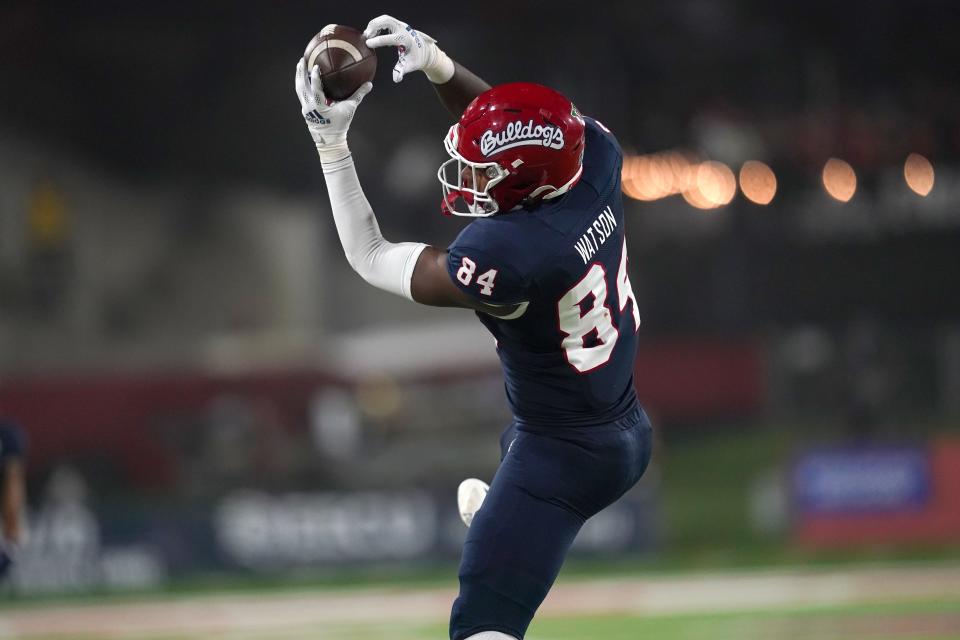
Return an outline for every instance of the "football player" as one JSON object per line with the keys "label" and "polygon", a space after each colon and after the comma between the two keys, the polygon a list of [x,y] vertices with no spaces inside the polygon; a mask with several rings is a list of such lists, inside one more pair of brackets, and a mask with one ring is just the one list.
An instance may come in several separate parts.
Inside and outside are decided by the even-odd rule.
{"label": "football player", "polygon": [[23,530],[21,519],[25,497],[23,460],[24,448],[24,437],[20,428],[14,424],[0,420],[0,522],[2,526],[0,538],[0,579],[8,572],[14,560],[17,547],[22,542]]}
{"label": "football player", "polygon": [[491,640],[522,639],[534,614],[556,578],[568,549],[585,521],[620,497],[640,479],[651,456],[651,426],[634,393],[633,368],[640,318],[628,274],[620,180],[622,155],[615,137],[601,123],[583,116],[561,93],[534,83],[514,83],[492,87],[446,55],[432,38],[391,17],[372,19],[364,33],[369,47],[396,47],[399,56],[392,76],[396,83],[412,72],[423,71],[456,121],[442,140],[450,158],[438,169],[444,213],[474,218],[447,249],[416,243],[393,243],[384,239],[357,177],[346,136],[356,110],[373,86],[368,82],[343,102],[326,101],[317,68],[297,67],[296,90],[309,131],[319,153],[335,224],[349,264],[370,284],[422,304],[472,309],[495,338],[514,420],[501,437],[502,461],[489,487],[461,487],[461,509],[470,525],[459,568],[460,591],[451,611],[450,639]]}

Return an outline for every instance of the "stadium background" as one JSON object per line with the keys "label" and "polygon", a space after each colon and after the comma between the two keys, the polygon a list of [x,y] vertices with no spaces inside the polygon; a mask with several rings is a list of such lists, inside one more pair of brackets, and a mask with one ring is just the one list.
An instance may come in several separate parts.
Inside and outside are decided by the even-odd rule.
{"label": "stadium background", "polygon": [[[21,423],[29,436],[29,540],[0,597],[0,637],[104,638],[148,605],[110,605],[93,623],[57,602],[176,593],[202,610],[208,593],[254,589],[247,610],[293,588],[308,589],[316,619],[298,619],[294,602],[244,628],[241,616],[217,616],[216,637],[384,637],[359,624],[413,624],[408,633],[440,636],[462,534],[453,503],[454,487],[465,476],[489,477],[496,467],[497,435],[508,419],[492,342],[469,312],[419,307],[366,286],[347,266],[334,232],[320,170],[293,95],[293,67],[306,41],[328,21],[359,26],[387,11],[436,37],[450,54],[489,81],[535,80],[558,88],[617,133],[627,155],[623,175],[631,278],[644,318],[636,384],[659,434],[653,465],[638,487],[584,530],[554,603],[530,637],[637,637],[633,626],[670,637],[711,629],[722,637],[800,637],[812,627],[819,637],[960,637],[960,435],[960,111],[958,15],[948,2],[685,2],[635,2],[480,5],[354,3],[336,8],[313,3],[4,3],[0,11],[0,413]],[[436,175],[449,118],[422,77],[390,83],[393,54],[382,50],[375,89],[359,111],[350,136],[362,182],[387,238],[447,244],[463,224],[440,216]],[[130,631],[130,637],[201,637],[201,616],[160,609],[156,626]],[[624,604],[571,609],[574,615],[643,614],[644,622],[616,619],[581,632],[562,603],[583,603],[613,584]],[[759,623],[745,613],[772,602],[742,569],[760,567],[787,581],[784,596]],[[375,590],[355,620],[336,605],[347,586],[387,581],[395,602]],[[675,587],[702,607],[658,606],[655,595]],[[419,594],[433,604],[407,607],[403,598]]]}

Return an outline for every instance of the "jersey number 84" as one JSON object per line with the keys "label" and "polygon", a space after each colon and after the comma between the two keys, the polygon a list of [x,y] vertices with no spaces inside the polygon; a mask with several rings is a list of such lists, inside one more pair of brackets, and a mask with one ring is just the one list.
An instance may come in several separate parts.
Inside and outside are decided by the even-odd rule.
{"label": "jersey number 84", "polygon": [[[619,330],[613,323],[611,310],[606,303],[608,293],[606,271],[600,263],[593,263],[583,278],[562,296],[557,306],[559,328],[565,336],[562,341],[562,347],[568,363],[580,373],[587,373],[603,365],[610,359],[619,336]],[[621,314],[630,303],[636,332],[640,327],[640,314],[627,270],[627,250],[624,242],[616,281],[618,304]],[[592,303],[585,311],[582,304],[588,296],[592,296]],[[587,338],[593,334],[596,339],[587,347]]]}
{"label": "jersey number 84", "polygon": [[[568,363],[580,373],[587,373],[606,363],[610,359],[619,335],[619,330],[613,323],[611,311],[606,302],[608,293],[605,268],[599,263],[593,263],[581,280],[565,293],[557,303],[558,325],[564,336],[561,345]],[[627,260],[626,245],[624,241],[616,282],[619,308],[621,313],[630,302],[635,331],[639,329],[640,321],[639,311],[627,271]],[[477,268],[476,263],[465,255],[455,276],[465,286],[470,285]],[[482,295],[490,296],[494,290],[497,269],[489,269],[475,279]],[[592,304],[584,310],[583,304],[588,296],[592,296]],[[591,345],[587,346],[587,337],[596,336]]]}

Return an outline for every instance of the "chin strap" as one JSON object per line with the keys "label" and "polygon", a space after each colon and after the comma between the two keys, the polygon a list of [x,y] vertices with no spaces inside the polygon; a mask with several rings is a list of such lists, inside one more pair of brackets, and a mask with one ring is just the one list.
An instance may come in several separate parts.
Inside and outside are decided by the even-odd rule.
{"label": "chin strap", "polygon": [[341,148],[320,150],[321,160],[335,223],[347,260],[353,269],[371,285],[412,300],[411,281],[418,258],[427,245],[422,243],[390,243],[383,238],[375,215],[363,192],[357,176],[352,156],[344,143]]}

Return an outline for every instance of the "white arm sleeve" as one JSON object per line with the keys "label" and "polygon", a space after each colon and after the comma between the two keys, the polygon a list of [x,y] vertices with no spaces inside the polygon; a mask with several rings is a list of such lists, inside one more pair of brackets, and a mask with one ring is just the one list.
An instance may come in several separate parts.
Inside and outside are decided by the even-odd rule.
{"label": "white arm sleeve", "polygon": [[321,152],[322,165],[336,227],[347,259],[352,268],[369,283],[379,288],[413,300],[411,292],[411,281],[418,258],[427,245],[422,243],[392,243],[385,240],[380,231],[376,217],[364,194],[356,173],[352,157],[346,148]]}

